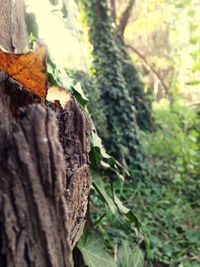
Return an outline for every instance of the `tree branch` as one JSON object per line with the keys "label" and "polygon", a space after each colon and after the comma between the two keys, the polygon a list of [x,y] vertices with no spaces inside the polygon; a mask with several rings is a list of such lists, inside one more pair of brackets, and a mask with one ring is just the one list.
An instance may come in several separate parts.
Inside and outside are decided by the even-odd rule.
{"label": "tree branch", "polygon": [[160,82],[163,87],[164,88],[167,95],[169,95],[169,89],[165,83],[164,82],[160,75],[157,71],[147,60],[144,55],[139,52],[136,48],[131,45],[126,44],[128,45],[126,45],[127,47],[128,48],[138,55],[138,56],[142,61],[154,74]]}
{"label": "tree branch", "polygon": [[113,22],[116,23],[116,4],[115,0],[110,0],[111,11],[111,15],[113,19]]}
{"label": "tree branch", "polygon": [[129,2],[123,13],[122,13],[118,27],[118,32],[120,36],[123,36],[125,31],[125,29],[128,23],[129,19],[131,15],[132,10],[136,0],[129,0]]}

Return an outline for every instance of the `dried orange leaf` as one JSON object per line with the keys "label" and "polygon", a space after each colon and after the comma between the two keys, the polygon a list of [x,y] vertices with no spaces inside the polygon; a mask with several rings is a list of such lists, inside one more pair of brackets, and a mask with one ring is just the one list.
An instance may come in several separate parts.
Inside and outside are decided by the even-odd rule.
{"label": "dried orange leaf", "polygon": [[26,88],[30,90],[37,95],[44,98],[47,92],[47,85],[46,62],[46,57],[47,53],[46,46],[42,44],[39,44],[36,50],[32,52],[33,51],[23,54],[13,54],[5,52],[0,49],[0,70],[6,73]]}

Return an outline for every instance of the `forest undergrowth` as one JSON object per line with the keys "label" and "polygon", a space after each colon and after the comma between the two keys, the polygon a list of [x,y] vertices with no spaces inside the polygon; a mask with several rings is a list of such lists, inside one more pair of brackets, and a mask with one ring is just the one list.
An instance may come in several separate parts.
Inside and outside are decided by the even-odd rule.
{"label": "forest undergrowth", "polygon": [[[115,254],[121,243],[124,249],[130,247],[134,250],[137,244],[143,252],[145,263],[141,259],[141,256],[134,255],[141,260],[134,266],[163,266],[195,267],[200,266],[200,185],[199,177],[200,173],[199,161],[200,139],[199,133],[200,125],[200,119],[196,108],[190,106],[186,107],[175,103],[171,108],[166,100],[162,100],[161,103],[154,104],[154,114],[157,126],[157,130],[152,133],[143,133],[143,141],[146,155],[148,159],[148,172],[143,180],[136,181],[127,179],[124,183],[119,180],[114,182],[116,192],[125,205],[131,209],[138,218],[141,225],[141,230],[143,238],[136,238],[136,233],[128,228],[119,220],[106,209],[107,216],[103,217],[98,223],[98,232],[102,235],[108,250]],[[99,219],[104,213],[105,207],[93,193],[91,196],[91,209],[93,222]],[[110,187],[109,178],[103,175],[104,186]],[[125,267],[132,267],[130,258],[126,265],[118,265]],[[145,246],[144,239],[148,245]],[[127,250],[127,254],[132,252]],[[125,258],[131,257],[131,254]]]}

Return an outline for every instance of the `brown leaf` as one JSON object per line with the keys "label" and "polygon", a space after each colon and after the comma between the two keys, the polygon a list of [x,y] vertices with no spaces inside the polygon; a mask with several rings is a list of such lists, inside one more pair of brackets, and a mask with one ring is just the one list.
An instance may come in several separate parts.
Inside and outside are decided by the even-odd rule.
{"label": "brown leaf", "polygon": [[45,98],[47,91],[47,85],[46,62],[46,57],[47,53],[46,46],[42,44],[39,44],[36,50],[32,52],[33,51],[23,54],[13,54],[5,52],[0,48],[0,70],[6,73],[26,88],[30,90],[37,95],[43,98]]}

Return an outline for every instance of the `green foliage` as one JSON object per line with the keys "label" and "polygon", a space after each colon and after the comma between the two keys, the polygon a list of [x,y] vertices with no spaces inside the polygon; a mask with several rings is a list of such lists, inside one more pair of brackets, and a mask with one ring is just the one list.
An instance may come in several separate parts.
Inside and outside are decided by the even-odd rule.
{"label": "green foliage", "polygon": [[[91,217],[94,224],[94,228],[98,229],[102,237],[103,235],[104,243],[108,245],[109,250],[114,248],[115,245],[119,245],[123,241],[127,240],[131,240],[132,246],[135,247],[139,242],[143,242],[144,239],[140,230],[140,224],[137,217],[133,214],[132,210],[124,205],[124,200],[121,195],[117,185],[121,185],[121,183],[125,183],[123,181],[116,183],[111,183],[108,177],[104,176],[100,177],[98,173],[92,173],[93,179],[93,188],[92,193],[90,198],[91,202]],[[117,188],[117,192],[115,191]]]}
{"label": "green foliage", "polygon": [[[103,238],[108,250],[117,251],[117,256],[124,246],[129,247],[122,250],[123,254],[122,259],[126,258],[128,263],[132,261],[131,254],[132,246],[140,249],[139,255],[141,255],[141,247],[146,256],[146,266],[172,267],[177,266],[187,267],[192,266],[199,266],[200,241],[200,217],[199,213],[200,205],[200,179],[199,181],[200,169],[199,165],[200,157],[200,116],[191,108],[184,108],[178,105],[174,105],[172,110],[169,109],[169,105],[163,102],[160,107],[156,107],[155,116],[158,127],[156,132],[152,133],[145,133],[142,140],[145,144],[145,151],[148,156],[148,165],[151,166],[148,176],[144,181],[139,181],[136,183],[126,180],[125,182],[115,181],[114,185],[116,194],[127,208],[136,212],[134,213],[139,219],[141,231],[138,233],[136,228],[130,227],[125,220],[114,215],[109,209],[105,209],[105,205],[93,192],[91,196],[91,212],[93,221],[97,221],[98,230]],[[103,181],[106,192],[109,192],[110,183],[106,175],[101,177]],[[107,216],[101,216],[105,214],[105,211]]]}
{"label": "green foliage", "polygon": [[[96,260],[97,258],[101,258],[105,252],[105,260],[107,259],[106,250],[110,255],[115,254],[113,260],[117,267],[122,267],[122,261],[126,259],[127,266],[134,267],[132,266],[139,267],[143,262],[143,254],[139,247],[139,242],[137,244],[137,240],[142,242],[145,238],[141,235],[139,222],[137,218],[130,209],[126,207],[118,197],[113,188],[112,184],[106,182],[101,180],[97,173],[93,173],[93,188],[91,196],[91,203],[92,207],[91,212],[96,205],[98,212],[92,213],[93,225],[91,230],[84,233],[78,244],[78,246],[82,253],[86,264],[89,266],[102,266]],[[129,234],[132,239],[132,245],[126,242]],[[101,244],[100,253],[97,247]],[[101,237],[101,242],[98,235],[95,233],[99,233]],[[95,250],[94,247],[94,243],[96,239]],[[118,232],[122,235],[120,238]],[[134,265],[130,264],[134,261]],[[103,250],[103,243],[104,245],[104,253]],[[106,221],[106,227],[104,224]],[[113,251],[115,246],[115,252]],[[111,262],[110,264],[115,264]]]}
{"label": "green foliage", "polygon": [[85,107],[88,101],[88,99],[84,93],[80,82],[77,82],[79,81],[75,79],[70,77],[64,70],[65,69],[60,69],[49,55],[47,59],[47,67],[48,83],[51,85],[55,85],[59,87],[63,88],[70,91],[82,108],[86,108]]}
{"label": "green foliage", "polygon": [[140,228],[138,218],[134,215],[132,211],[123,205],[122,201],[119,199],[114,191],[112,193],[112,198],[110,197],[104,187],[103,183],[96,179],[96,180],[93,181],[93,187],[98,194],[100,198],[101,201],[109,207],[111,212],[115,217],[119,217],[121,216],[126,220],[128,221],[130,226],[134,225],[137,231],[140,231]]}
{"label": "green foliage", "polygon": [[104,249],[103,244],[98,235],[94,233],[91,233],[85,232],[82,236],[78,244],[78,247],[82,253],[84,260],[85,264],[90,267],[103,267],[107,266],[112,267],[117,267],[117,265],[112,256],[110,256],[108,252]]}
{"label": "green foliage", "polygon": [[[182,263],[186,267],[185,262],[189,261],[197,264],[199,259],[198,257],[200,249],[199,236],[200,231],[199,224],[200,217],[199,216],[199,206],[186,198],[184,191],[188,189],[188,181],[182,184],[182,190],[176,185],[169,183],[161,184],[154,180],[143,185],[140,181],[135,191],[134,202],[131,207],[137,210],[137,215],[142,221],[142,230],[150,242],[150,254],[149,261],[151,262],[151,266],[155,266],[156,262],[161,266],[178,266]],[[189,189],[188,192],[191,195],[197,193],[199,189],[192,188],[193,190]],[[127,201],[129,202],[132,197],[132,192],[130,192],[129,198],[127,194]],[[190,183],[197,182],[190,178]],[[191,235],[188,239],[188,234]]]}
{"label": "green foliage", "polygon": [[82,89],[81,84],[79,82],[75,82],[73,86],[71,88],[72,92],[79,104],[83,107],[85,107],[88,101],[88,99],[84,93]]}
{"label": "green foliage", "polygon": [[144,258],[143,254],[139,248],[137,245],[134,249],[131,248],[129,243],[124,241],[119,247],[117,250],[117,260],[115,261],[113,257],[108,254],[105,249],[102,241],[97,234],[89,232],[84,232],[78,244],[78,248],[79,248],[83,256],[85,264],[90,267],[103,267],[107,266],[112,267],[143,267],[144,265]]}
{"label": "green foliage", "polygon": [[89,100],[87,106],[88,110],[93,121],[98,134],[104,139],[108,138],[107,122],[106,119],[105,115],[103,112],[102,102],[101,101],[99,91],[96,85],[94,77],[93,77],[86,73],[82,71],[70,71],[70,76],[79,81],[80,82],[84,92]]}
{"label": "green foliage", "polygon": [[141,142],[140,141],[140,135],[136,120],[136,112],[128,92],[123,74],[121,55],[119,48],[116,41],[117,36],[112,26],[112,22],[108,14],[107,0],[94,0],[90,1],[86,0],[81,0],[82,8],[85,12],[87,23],[89,27],[89,32],[90,40],[93,46],[93,61],[94,73],[100,95],[103,105],[103,110],[107,120],[107,127],[109,134],[108,138],[104,139],[104,143],[109,152],[122,162],[125,162],[129,165],[134,162],[134,167],[141,169],[141,162],[144,161]]}
{"label": "green foliage", "polygon": [[124,241],[120,247],[119,246],[118,255],[118,259],[119,267],[144,267],[144,257],[141,251],[137,245],[133,250],[130,246],[130,243],[125,241]]}
{"label": "green foliage", "polygon": [[132,103],[135,107],[136,111],[136,120],[138,125],[141,130],[146,131],[151,131],[155,129],[154,118],[153,120],[152,114],[151,103],[150,99],[146,93],[145,95],[144,89],[144,85],[139,78],[137,70],[133,64],[125,46],[124,41],[119,37],[118,36],[117,41],[118,46],[121,54],[121,63],[123,72],[123,76],[125,80],[127,90],[128,90]]}
{"label": "green foliage", "polygon": [[36,17],[34,13],[26,13],[26,22],[27,30],[29,35],[31,34],[36,38],[38,38],[38,33],[39,29],[37,24],[36,21]]}
{"label": "green foliage", "polygon": [[199,262],[200,242],[200,218],[199,214],[200,192],[200,182],[199,178],[200,172],[199,164],[200,158],[200,154],[199,129],[200,121],[195,111],[190,108],[182,107],[178,105],[174,105],[171,112],[167,105],[156,111],[155,116],[160,127],[154,135],[150,134],[144,137],[146,143],[145,150],[149,157],[149,166],[152,166],[150,179],[144,184],[140,183],[137,185],[134,203],[132,207],[138,211],[137,215],[141,218],[145,218],[142,222],[142,231],[147,234],[151,244],[151,255],[152,267],[156,261],[162,266],[189,266],[188,261],[193,266],[198,266]]}
{"label": "green foliage", "polygon": [[150,171],[154,177],[162,178],[168,179],[168,177],[173,177],[173,180],[179,181],[183,180],[185,176],[191,175],[193,177],[197,175],[198,171],[199,159],[200,161],[198,140],[199,132],[194,127],[197,120],[196,113],[191,109],[186,109],[176,105],[173,108],[171,113],[168,106],[162,108],[162,110],[158,110],[155,115],[158,123],[160,127],[156,132],[146,136],[145,135],[144,142],[149,159],[150,163],[149,166],[154,166]]}

